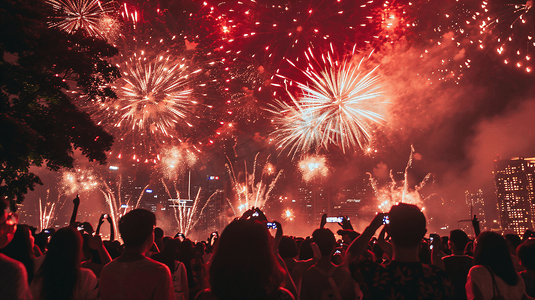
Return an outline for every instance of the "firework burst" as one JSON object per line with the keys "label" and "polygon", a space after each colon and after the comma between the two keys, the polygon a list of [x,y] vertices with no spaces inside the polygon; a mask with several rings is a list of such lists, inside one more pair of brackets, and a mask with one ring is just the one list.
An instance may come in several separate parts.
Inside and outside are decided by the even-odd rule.
{"label": "firework burst", "polygon": [[533,70],[532,66],[533,64],[532,60],[535,49],[535,9],[533,0],[523,1],[499,0],[497,1],[483,1],[481,7],[483,13],[475,13],[474,18],[480,19],[481,34],[488,34],[495,38],[497,53],[504,56],[504,64],[513,64],[529,73]]}
{"label": "firework burst", "polygon": [[197,104],[192,95],[192,89],[188,87],[191,77],[200,70],[190,72],[185,59],[176,60],[168,56],[160,55],[148,58],[142,50],[140,55],[135,54],[125,62],[118,65],[123,77],[113,86],[119,98],[113,100],[97,101],[93,114],[99,125],[103,124],[113,133],[117,140],[120,151],[127,151],[135,161],[144,156],[154,155],[158,153],[158,147],[174,139],[180,140],[181,128],[190,128],[194,126],[191,122],[192,114]]}
{"label": "firework burst", "polygon": [[57,28],[71,34],[81,30],[94,37],[100,37],[105,38],[107,32],[116,25],[113,14],[117,11],[113,1],[85,0],[49,0],[46,2],[51,5],[55,13],[50,19],[49,26]]}
{"label": "firework burst", "polygon": [[[286,88],[294,105],[287,104],[280,101],[276,103],[270,111],[276,115],[272,122],[276,125],[276,130],[272,134],[276,141],[277,146],[292,155],[302,154],[312,150],[318,152],[322,149],[327,149],[330,143],[338,146],[344,153],[351,148],[365,148],[370,142],[374,126],[383,123],[384,119],[380,112],[383,108],[384,104],[378,75],[373,74],[378,66],[366,70],[365,57],[358,61],[350,59],[339,61],[335,60],[331,54],[321,55],[321,60],[316,60],[310,48],[305,54],[309,62],[307,69],[301,72],[307,78],[307,83],[295,82],[301,93],[296,97]],[[281,76],[289,85],[293,85],[292,80]]]}
{"label": "firework burst", "polygon": [[[244,173],[237,173],[235,168],[230,162],[226,165],[228,173],[231,179],[231,183],[233,187],[235,195],[235,201],[228,201],[235,214],[241,212],[254,206],[263,209],[270,196],[271,192],[275,186],[283,171],[283,170],[276,171],[274,166],[267,162],[262,168],[258,164],[258,159],[259,153],[257,153],[254,160],[252,172],[248,172],[247,163],[244,161]],[[230,204],[234,202],[234,206]],[[269,157],[265,160],[268,161]],[[233,207],[236,206],[237,210]]]}
{"label": "firework burst", "polygon": [[309,182],[314,179],[322,179],[328,176],[329,170],[326,160],[325,156],[315,155],[309,155],[300,160],[298,164],[300,170],[302,174],[302,177],[305,182]]}

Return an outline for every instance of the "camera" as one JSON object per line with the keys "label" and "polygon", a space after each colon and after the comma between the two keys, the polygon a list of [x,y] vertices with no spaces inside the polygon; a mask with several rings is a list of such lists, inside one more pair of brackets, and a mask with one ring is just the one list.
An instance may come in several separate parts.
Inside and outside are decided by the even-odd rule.
{"label": "camera", "polygon": [[326,220],[327,223],[342,223],[343,221],[343,217],[327,217]]}
{"label": "camera", "polygon": [[267,225],[267,229],[277,229],[277,227],[276,223],[272,222],[268,222]]}
{"label": "camera", "polygon": [[383,217],[383,221],[382,223],[386,225],[390,223],[388,215],[386,215]]}

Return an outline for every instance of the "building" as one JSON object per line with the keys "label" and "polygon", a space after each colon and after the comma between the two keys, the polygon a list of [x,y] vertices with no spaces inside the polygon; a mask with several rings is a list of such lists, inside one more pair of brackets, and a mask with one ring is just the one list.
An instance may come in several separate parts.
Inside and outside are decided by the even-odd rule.
{"label": "building", "polygon": [[483,192],[480,188],[476,193],[471,193],[469,190],[465,191],[465,202],[467,206],[467,211],[469,211],[469,218],[471,219],[475,214],[480,221],[481,228],[485,228],[486,226],[485,203],[483,195]]}
{"label": "building", "polygon": [[518,234],[522,234],[528,229],[533,229],[534,215],[534,189],[535,167],[535,158],[524,158],[520,157],[509,160],[495,160],[495,168],[494,173],[497,200],[500,218],[501,229],[513,231]]}

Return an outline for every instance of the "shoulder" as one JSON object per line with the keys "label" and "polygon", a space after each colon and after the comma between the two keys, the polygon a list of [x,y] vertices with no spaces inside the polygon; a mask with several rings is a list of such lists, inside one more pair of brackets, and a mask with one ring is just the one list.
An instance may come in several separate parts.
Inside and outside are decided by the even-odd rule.
{"label": "shoulder", "polygon": [[274,298],[274,299],[279,300],[294,300],[294,296],[286,289],[285,288],[279,287]]}
{"label": "shoulder", "polygon": [[145,258],[143,264],[148,268],[154,269],[159,271],[162,272],[170,274],[169,268],[164,264],[150,258]]}
{"label": "shoulder", "polygon": [[211,289],[207,289],[205,290],[200,292],[195,298],[195,300],[217,300],[217,297],[209,290]]}
{"label": "shoulder", "polygon": [[88,269],[81,267],[83,268],[79,268],[79,272],[78,273],[81,279],[88,280],[97,280],[96,276],[92,270]]}

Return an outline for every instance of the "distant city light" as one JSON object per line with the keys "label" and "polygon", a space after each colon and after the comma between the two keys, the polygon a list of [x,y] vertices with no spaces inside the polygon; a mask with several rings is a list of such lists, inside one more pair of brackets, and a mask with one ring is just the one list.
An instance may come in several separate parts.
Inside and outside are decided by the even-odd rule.
{"label": "distant city light", "polygon": [[127,204],[123,204],[122,203],[121,208],[128,208],[128,205]]}
{"label": "distant city light", "polygon": [[219,177],[217,176],[209,176],[209,180],[219,180]]}
{"label": "distant city light", "polygon": [[117,170],[120,168],[117,166],[109,166],[109,169],[112,170]]}
{"label": "distant city light", "polygon": [[153,193],[153,190],[149,189],[146,189],[145,192],[148,193]]}

